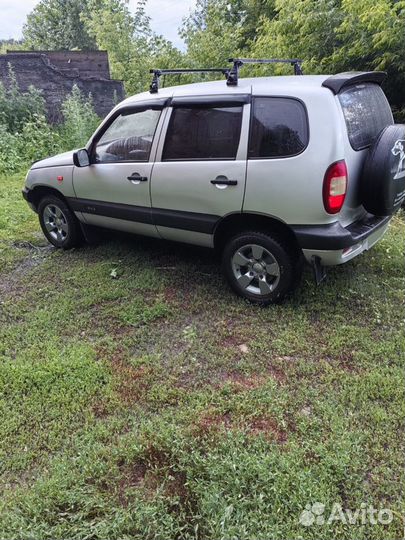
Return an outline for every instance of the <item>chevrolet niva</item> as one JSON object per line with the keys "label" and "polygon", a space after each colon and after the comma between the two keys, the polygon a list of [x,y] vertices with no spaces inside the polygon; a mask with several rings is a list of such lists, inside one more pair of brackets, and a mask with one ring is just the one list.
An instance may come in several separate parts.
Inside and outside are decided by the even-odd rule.
{"label": "chevrolet niva", "polygon": [[221,72],[227,80],[159,88],[160,76],[172,73],[186,73],[191,70],[154,70],[150,91],[126,99],[111,111],[83,149],[65,153],[34,163],[27,175],[23,195],[38,216],[44,235],[55,246],[68,249],[81,243],[90,227],[107,228],[213,248],[221,251],[224,274],[236,293],[255,303],[268,304],[282,299],[299,277],[304,259],[313,266],[317,282],[323,278],[325,267],[345,263],[371,247],[383,236],[393,215],[405,199],[405,125],[395,125],[389,104],[381,87],[385,74],[381,72],[352,72],[333,75],[302,75],[300,60],[285,60],[294,66],[295,76],[239,78],[239,70],[246,63],[270,63],[274,60],[234,59],[232,68],[205,70]]}

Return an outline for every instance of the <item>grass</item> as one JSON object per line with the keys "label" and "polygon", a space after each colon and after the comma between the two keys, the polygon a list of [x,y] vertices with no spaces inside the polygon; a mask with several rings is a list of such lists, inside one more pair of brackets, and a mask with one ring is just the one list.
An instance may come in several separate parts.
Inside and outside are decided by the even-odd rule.
{"label": "grass", "polygon": [[[224,283],[212,253],[144,239],[116,237],[100,244],[64,252],[46,246],[35,217],[20,196],[23,177],[0,178],[0,475],[0,537],[10,539],[230,539],[400,539],[403,535],[403,503],[404,331],[404,246],[405,226],[403,214],[396,216],[386,237],[370,252],[342,267],[329,270],[327,282],[317,288],[307,270],[300,289],[283,305],[261,309],[236,298]],[[392,510],[394,517],[390,524],[345,524],[340,521],[306,527],[298,522],[301,512],[316,501],[325,505],[327,518],[336,502],[353,511],[365,505]]]}

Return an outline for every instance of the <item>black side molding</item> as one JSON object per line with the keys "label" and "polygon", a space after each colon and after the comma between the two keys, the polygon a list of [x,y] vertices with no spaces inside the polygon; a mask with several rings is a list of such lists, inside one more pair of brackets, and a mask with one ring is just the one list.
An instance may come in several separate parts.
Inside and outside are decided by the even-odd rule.
{"label": "black side molding", "polygon": [[346,72],[334,75],[325,80],[322,84],[322,86],[330,89],[334,94],[338,94],[343,89],[349,86],[362,83],[375,83],[381,85],[385,79],[387,75],[385,72],[379,71],[374,71],[370,72]]}
{"label": "black side molding", "polygon": [[308,225],[293,225],[291,227],[296,236],[299,246],[303,249],[326,250],[338,250],[347,248],[361,242],[378,229],[388,223],[392,216],[387,216],[381,217],[370,214],[366,214],[362,219],[351,224],[347,227],[343,227],[338,221],[331,224],[314,226]]}
{"label": "black side molding", "polygon": [[235,106],[250,103],[251,99],[251,94],[231,94],[229,95],[220,95],[180,97],[173,97],[171,104],[174,107],[185,107],[189,108],[196,107],[220,107]]}
{"label": "black side molding", "polygon": [[75,198],[67,198],[70,208],[74,211],[114,218],[129,221],[153,225],[163,226],[208,234],[212,234],[220,217],[215,215],[184,211],[165,209],[145,207],[119,203],[114,203],[103,201]]}
{"label": "black side molding", "polygon": [[69,197],[67,200],[72,210],[76,212],[81,212],[103,216],[107,217],[148,224],[153,224],[152,215],[152,211],[150,207],[143,207],[132,205],[77,198]]}

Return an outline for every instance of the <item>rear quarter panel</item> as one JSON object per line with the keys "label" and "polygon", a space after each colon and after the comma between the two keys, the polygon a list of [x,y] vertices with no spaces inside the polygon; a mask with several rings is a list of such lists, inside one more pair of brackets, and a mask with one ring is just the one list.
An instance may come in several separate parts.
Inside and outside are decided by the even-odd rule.
{"label": "rear quarter panel", "polygon": [[[309,142],[307,147],[300,155],[284,158],[256,159],[248,159],[246,190],[243,211],[270,215],[289,224],[323,224],[336,221],[336,217],[326,213],[323,205],[322,190],[324,175],[330,164],[344,158],[344,141],[341,126],[341,119],[333,93],[324,88],[310,87],[299,93],[279,92],[273,97],[286,97],[297,98],[303,102],[307,110],[309,125]],[[260,96],[265,96],[261,91]],[[270,98],[273,94],[267,94]]]}

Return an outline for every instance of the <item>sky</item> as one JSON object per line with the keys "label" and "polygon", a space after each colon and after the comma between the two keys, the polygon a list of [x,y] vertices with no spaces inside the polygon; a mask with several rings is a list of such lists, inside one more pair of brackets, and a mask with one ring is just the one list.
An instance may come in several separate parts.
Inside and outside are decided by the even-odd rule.
{"label": "sky", "polygon": [[[177,30],[180,25],[184,16],[188,15],[190,10],[195,4],[195,0],[148,0],[147,13],[151,18],[151,25],[153,30],[157,33],[172,41],[178,47],[183,49],[184,46],[181,39],[178,35]],[[0,0],[0,39],[17,38],[21,38],[22,34],[22,28],[27,15],[35,6],[39,0]],[[136,0],[130,0],[130,8],[136,6]]]}

